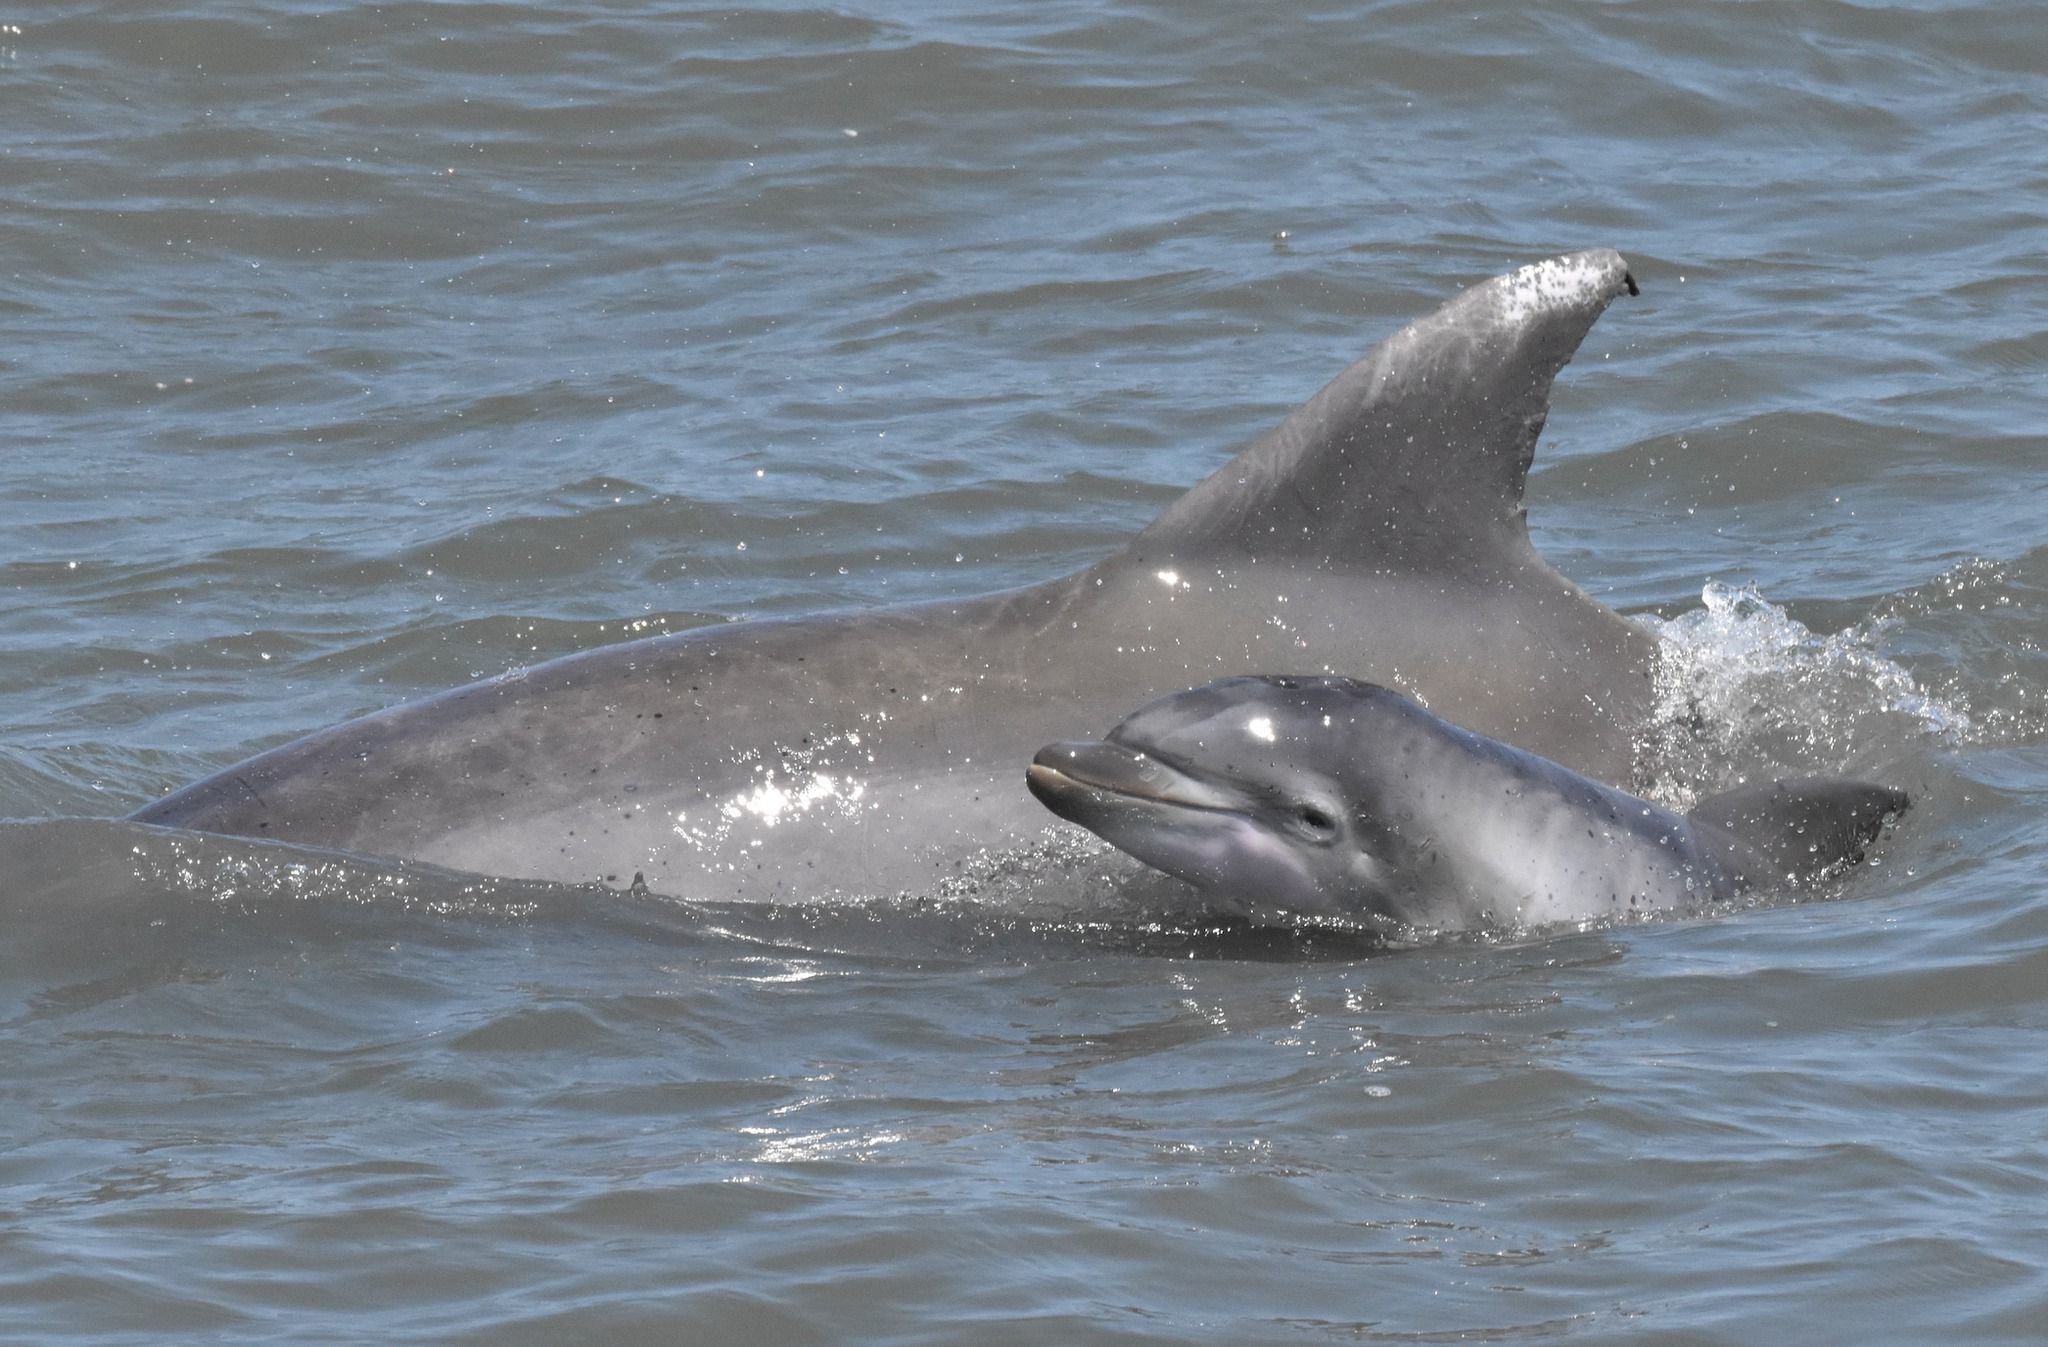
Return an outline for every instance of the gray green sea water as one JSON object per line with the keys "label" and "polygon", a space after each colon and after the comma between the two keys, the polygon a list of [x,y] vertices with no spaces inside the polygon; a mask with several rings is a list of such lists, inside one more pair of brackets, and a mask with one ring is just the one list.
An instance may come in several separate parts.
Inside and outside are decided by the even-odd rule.
{"label": "gray green sea water", "polygon": [[[2048,890],[2048,618],[2048,73],[2031,4],[1651,3],[752,7],[194,2],[18,5],[0,17],[0,817],[0,953],[0,1339],[24,1342],[1274,1343],[1366,1341],[2033,1342],[2048,1322]],[[1664,788],[1676,796],[1730,772],[1858,772],[1898,780],[1917,802],[1871,866],[1820,897],[1679,920],[1374,953],[1325,933],[1121,919],[1046,890],[1026,904],[921,896],[784,911],[444,878],[112,823],[174,786],[310,730],[553,655],[699,624],[985,592],[1060,574],[1100,556],[1375,341],[1466,285],[1534,258],[1599,244],[1624,250],[1645,293],[1608,313],[1561,382],[1529,495],[1532,533],[1562,572],[1656,628],[1729,734],[1666,746]]]}

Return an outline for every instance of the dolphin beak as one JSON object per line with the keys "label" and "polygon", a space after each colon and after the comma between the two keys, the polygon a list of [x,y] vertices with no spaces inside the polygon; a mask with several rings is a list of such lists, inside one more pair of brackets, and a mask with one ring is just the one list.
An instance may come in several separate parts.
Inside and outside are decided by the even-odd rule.
{"label": "dolphin beak", "polygon": [[1235,809],[1234,801],[1158,758],[1119,744],[1096,741],[1072,741],[1052,744],[1040,750],[1027,769],[1026,782],[1032,793],[1056,815],[1085,824],[1104,808],[1119,804],[1158,805],[1213,811]]}

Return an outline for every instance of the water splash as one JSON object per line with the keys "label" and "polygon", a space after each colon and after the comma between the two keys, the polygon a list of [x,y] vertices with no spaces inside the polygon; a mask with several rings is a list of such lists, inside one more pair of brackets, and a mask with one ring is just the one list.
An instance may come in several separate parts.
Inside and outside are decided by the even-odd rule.
{"label": "water splash", "polygon": [[1702,590],[1702,607],[1670,620],[1642,619],[1661,638],[1652,722],[1637,744],[1637,785],[1647,794],[1675,808],[1688,808],[1703,795],[1758,779],[1842,772],[1889,760],[1916,742],[1960,743],[1973,732],[1972,720],[1959,703],[1928,693],[1906,668],[1876,648],[1892,621],[1875,616],[1833,635],[1819,636],[1750,586],[1736,587],[1710,580]]}

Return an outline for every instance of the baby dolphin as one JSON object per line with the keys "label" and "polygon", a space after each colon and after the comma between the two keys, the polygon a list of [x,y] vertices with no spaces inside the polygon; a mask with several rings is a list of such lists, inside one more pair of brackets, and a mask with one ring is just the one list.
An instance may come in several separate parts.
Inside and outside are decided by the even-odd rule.
{"label": "baby dolphin", "polygon": [[1249,909],[1381,919],[1428,931],[1535,926],[1682,906],[1751,889],[1796,886],[1857,862],[1885,824],[1909,804],[1903,791],[1848,780],[1817,778],[1746,787],[1711,797],[1683,816],[1530,753],[1453,725],[1388,687],[1337,677],[1253,676],[1226,679],[1154,700],[1125,719],[1102,741],[1058,742],[1039,751],[1027,770],[1028,787],[1046,807],[1156,868],[1197,885],[1210,897]]}

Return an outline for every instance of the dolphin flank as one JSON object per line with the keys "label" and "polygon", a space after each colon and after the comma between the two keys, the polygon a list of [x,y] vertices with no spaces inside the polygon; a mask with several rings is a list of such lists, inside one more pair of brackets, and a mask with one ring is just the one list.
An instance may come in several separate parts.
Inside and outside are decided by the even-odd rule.
{"label": "dolphin flank", "polygon": [[136,822],[280,840],[526,879],[631,882],[690,899],[783,899],[929,892],[976,855],[1036,841],[1047,826],[1014,767],[1074,723],[1106,723],[1153,695],[1231,674],[1286,667],[1342,672],[1405,688],[1480,732],[1515,741],[1603,782],[1630,779],[1633,735],[1648,714],[1654,639],[1562,578],[1531,547],[1521,501],[1553,381],[1612,298],[1636,288],[1620,255],[1599,249],[1540,262],[1476,286],[1386,340],[1173,505],[1123,549],[1067,578],[988,597],[814,618],[727,625],[595,649],[350,721],[236,764],[135,812]]}
{"label": "dolphin flank", "polygon": [[1684,817],[1530,753],[1450,724],[1394,690],[1346,678],[1260,676],[1225,679],[1156,700],[1125,719],[1102,741],[1057,743],[1040,750],[1027,770],[1028,787],[1053,813],[1092,830],[1133,856],[1248,910],[1364,917],[1423,931],[1526,927],[1680,907],[1757,888],[1794,887],[1858,861],[1886,821],[1908,807],[1903,791],[1833,778],[1778,782],[1710,797]]}

